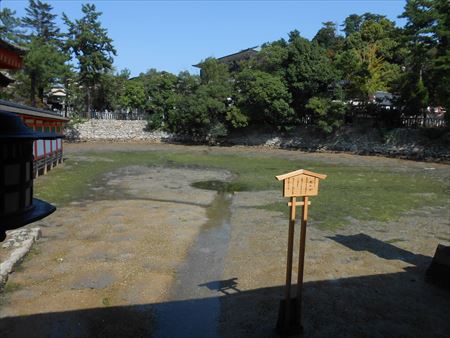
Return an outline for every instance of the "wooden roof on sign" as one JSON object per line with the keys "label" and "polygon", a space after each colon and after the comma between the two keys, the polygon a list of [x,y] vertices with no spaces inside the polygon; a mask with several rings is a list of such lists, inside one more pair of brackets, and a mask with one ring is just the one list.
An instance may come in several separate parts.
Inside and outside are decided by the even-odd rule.
{"label": "wooden roof on sign", "polygon": [[288,178],[300,175],[305,175],[310,176],[321,179],[325,179],[327,176],[327,175],[316,173],[307,170],[302,169],[276,176],[275,176],[277,180],[281,181],[282,180],[288,179]]}

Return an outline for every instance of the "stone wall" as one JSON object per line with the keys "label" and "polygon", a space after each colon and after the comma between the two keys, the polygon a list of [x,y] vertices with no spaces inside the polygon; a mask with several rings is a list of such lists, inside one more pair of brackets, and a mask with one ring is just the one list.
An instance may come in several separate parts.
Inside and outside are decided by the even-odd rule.
{"label": "stone wall", "polygon": [[330,135],[324,135],[311,128],[300,127],[289,133],[262,133],[258,131],[254,131],[243,133],[237,133],[226,140],[229,145],[239,145],[258,146],[288,149],[295,149],[314,152],[345,152],[363,155],[378,155],[418,160],[450,161],[450,153],[449,134],[443,130],[440,137],[431,138],[424,129],[412,129],[400,128],[384,131],[374,128],[345,127]]}
{"label": "stone wall", "polygon": [[[346,127],[331,135],[323,135],[311,128],[300,127],[289,133],[274,132],[270,133],[259,130],[248,130],[235,133],[215,144],[258,146],[291,149],[297,149],[305,151],[339,151],[357,154],[390,156],[420,160],[433,160],[450,161],[450,149],[448,140],[444,140],[445,136],[433,139],[427,136],[423,130],[417,129],[394,129],[383,133],[378,128],[368,128]],[[91,120],[67,127],[66,134],[68,140],[79,141],[142,141],[154,143],[169,142],[196,143],[186,137],[181,137],[159,131],[146,131],[147,121],[97,120]]]}
{"label": "stone wall", "polygon": [[171,139],[171,135],[167,133],[158,131],[153,131],[151,132],[146,130],[147,121],[143,120],[130,121],[124,120],[97,120],[93,119],[85,122],[69,125],[66,129],[66,139],[74,141],[106,140],[117,141],[148,141],[158,143],[162,141],[166,141]]}

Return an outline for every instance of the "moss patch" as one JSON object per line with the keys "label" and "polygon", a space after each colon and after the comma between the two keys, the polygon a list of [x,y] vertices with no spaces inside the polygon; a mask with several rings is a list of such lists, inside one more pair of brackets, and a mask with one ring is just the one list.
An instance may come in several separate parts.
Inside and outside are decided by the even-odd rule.
{"label": "moss patch", "polygon": [[4,287],[3,289],[4,293],[7,293],[17,291],[21,289],[22,287],[22,285],[21,284],[8,281]]}
{"label": "moss patch", "polygon": [[[65,166],[53,169],[48,175],[37,178],[35,192],[38,197],[60,205],[84,198],[89,191],[88,187],[104,174],[124,166],[135,165],[225,169],[233,173],[235,178],[231,183],[206,182],[196,183],[196,187],[227,191],[242,191],[279,190],[281,195],[281,183],[275,180],[275,175],[301,168],[327,174],[328,178],[320,183],[320,196],[312,198],[310,219],[321,227],[334,228],[345,225],[349,216],[359,220],[387,221],[396,219],[404,212],[425,206],[445,206],[447,198],[443,182],[431,177],[429,173],[412,169],[401,173],[385,167],[351,166],[274,158],[248,157],[232,155],[177,153],[150,151],[148,152],[117,152],[85,153],[68,159]],[[287,212],[286,203],[276,203],[263,206],[263,209]]]}

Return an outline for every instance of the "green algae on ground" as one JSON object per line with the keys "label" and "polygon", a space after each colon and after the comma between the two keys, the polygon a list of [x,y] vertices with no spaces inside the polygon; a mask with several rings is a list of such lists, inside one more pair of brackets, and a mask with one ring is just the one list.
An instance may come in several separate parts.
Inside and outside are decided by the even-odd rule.
{"label": "green algae on ground", "polygon": [[4,293],[7,293],[17,291],[21,289],[22,287],[22,285],[21,284],[8,281],[4,287],[3,290]]}
{"label": "green algae on ground", "polygon": [[[109,152],[85,153],[74,155],[67,160],[65,166],[57,168],[36,180],[36,196],[59,205],[85,198],[89,190],[89,184],[92,184],[104,174],[126,166],[135,165],[197,168],[224,169],[230,171],[234,178],[231,182],[224,183],[212,182],[196,182],[195,187],[226,191],[249,191],[278,190],[281,196],[281,183],[273,179],[275,175],[301,168],[305,168],[329,175],[320,185],[320,195],[312,199],[312,204],[310,218],[317,226],[325,228],[336,228],[347,224],[350,218],[361,220],[391,221],[397,219],[402,213],[426,206],[445,206],[447,202],[446,186],[442,181],[431,177],[426,171],[414,169],[401,172],[386,167],[350,166],[331,163],[304,161],[262,157],[246,157],[241,155],[203,154],[150,151],[148,152]],[[262,202],[261,208],[283,212],[287,212],[286,203],[275,203],[266,205]]]}

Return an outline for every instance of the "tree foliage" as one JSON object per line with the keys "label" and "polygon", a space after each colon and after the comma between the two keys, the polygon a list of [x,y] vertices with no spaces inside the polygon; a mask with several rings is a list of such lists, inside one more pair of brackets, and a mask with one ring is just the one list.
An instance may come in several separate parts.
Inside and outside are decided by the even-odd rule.
{"label": "tree foliage", "polygon": [[24,32],[22,28],[21,29],[22,24],[20,18],[15,17],[16,13],[8,8],[4,8],[0,10],[0,36],[8,42],[16,44],[20,44]]}
{"label": "tree foliage", "polygon": [[52,13],[53,9],[51,5],[40,0],[29,0],[28,6],[25,10],[27,15],[22,19],[23,26],[31,30],[29,38],[38,37],[42,42],[47,43],[53,42],[60,37],[60,30],[56,23],[56,19],[57,15]]}
{"label": "tree foliage", "polygon": [[68,69],[66,62],[69,58],[62,50],[58,39],[60,38],[60,31],[56,23],[56,14],[52,13],[54,7],[39,0],[29,0],[28,8],[26,8],[26,15],[22,20],[22,24],[26,29],[26,34],[23,35],[27,52],[24,58],[24,73],[28,78],[22,81],[23,84],[28,83],[28,88],[23,90],[28,93],[29,101],[34,106],[37,104],[36,97],[39,99],[38,104],[43,105],[45,91],[50,89],[52,85],[61,81]]}
{"label": "tree foliage", "polygon": [[[16,82],[12,96],[43,105],[44,92],[56,84],[64,84],[67,95],[67,104],[76,110],[85,110],[146,111],[149,116],[149,127],[191,136],[203,140],[211,140],[224,136],[238,128],[259,127],[285,130],[310,120],[315,127],[327,133],[334,131],[358,114],[371,115],[376,122],[390,121],[390,126],[399,122],[397,112],[407,115],[426,115],[429,106],[444,106],[450,110],[450,6],[448,0],[407,0],[401,17],[406,21],[404,27],[399,27],[384,15],[369,13],[349,15],[340,26],[335,22],[325,21],[312,40],[305,39],[297,29],[289,33],[287,38],[265,43],[253,58],[230,66],[211,57],[201,62],[200,76],[184,72],[177,75],[153,69],[132,78],[127,70],[117,72],[113,67],[113,57],[116,53],[111,39],[101,22],[101,15],[93,4],[82,5],[82,18],[74,20],[63,14],[65,29],[59,27],[52,6],[40,0],[29,0],[24,19],[16,18],[15,13],[6,8],[0,10],[0,35],[7,41],[25,46],[28,50],[24,69],[16,74]],[[392,93],[396,108],[391,110],[381,108],[373,97],[380,92]]]}
{"label": "tree foliage", "polygon": [[86,95],[86,110],[88,114],[91,110],[92,96],[91,94],[100,80],[101,75],[112,69],[113,59],[113,55],[116,55],[116,51],[112,44],[112,39],[108,37],[107,29],[103,28],[99,19],[102,13],[97,11],[95,4],[83,4],[82,9],[83,17],[74,21],[70,20],[64,13],[63,18],[68,30],[66,37],[66,49],[72,53],[78,61],[79,77],[79,82],[85,87]]}
{"label": "tree foliage", "polygon": [[[253,123],[264,125],[265,124],[280,128],[295,125],[295,113],[291,106],[292,102],[292,98],[291,94],[281,78],[275,75],[258,70],[246,69],[240,73],[237,79],[237,85],[240,94],[237,104],[244,115]],[[240,126],[244,124],[241,118],[237,118],[241,121]],[[233,114],[237,114],[236,110]]]}

